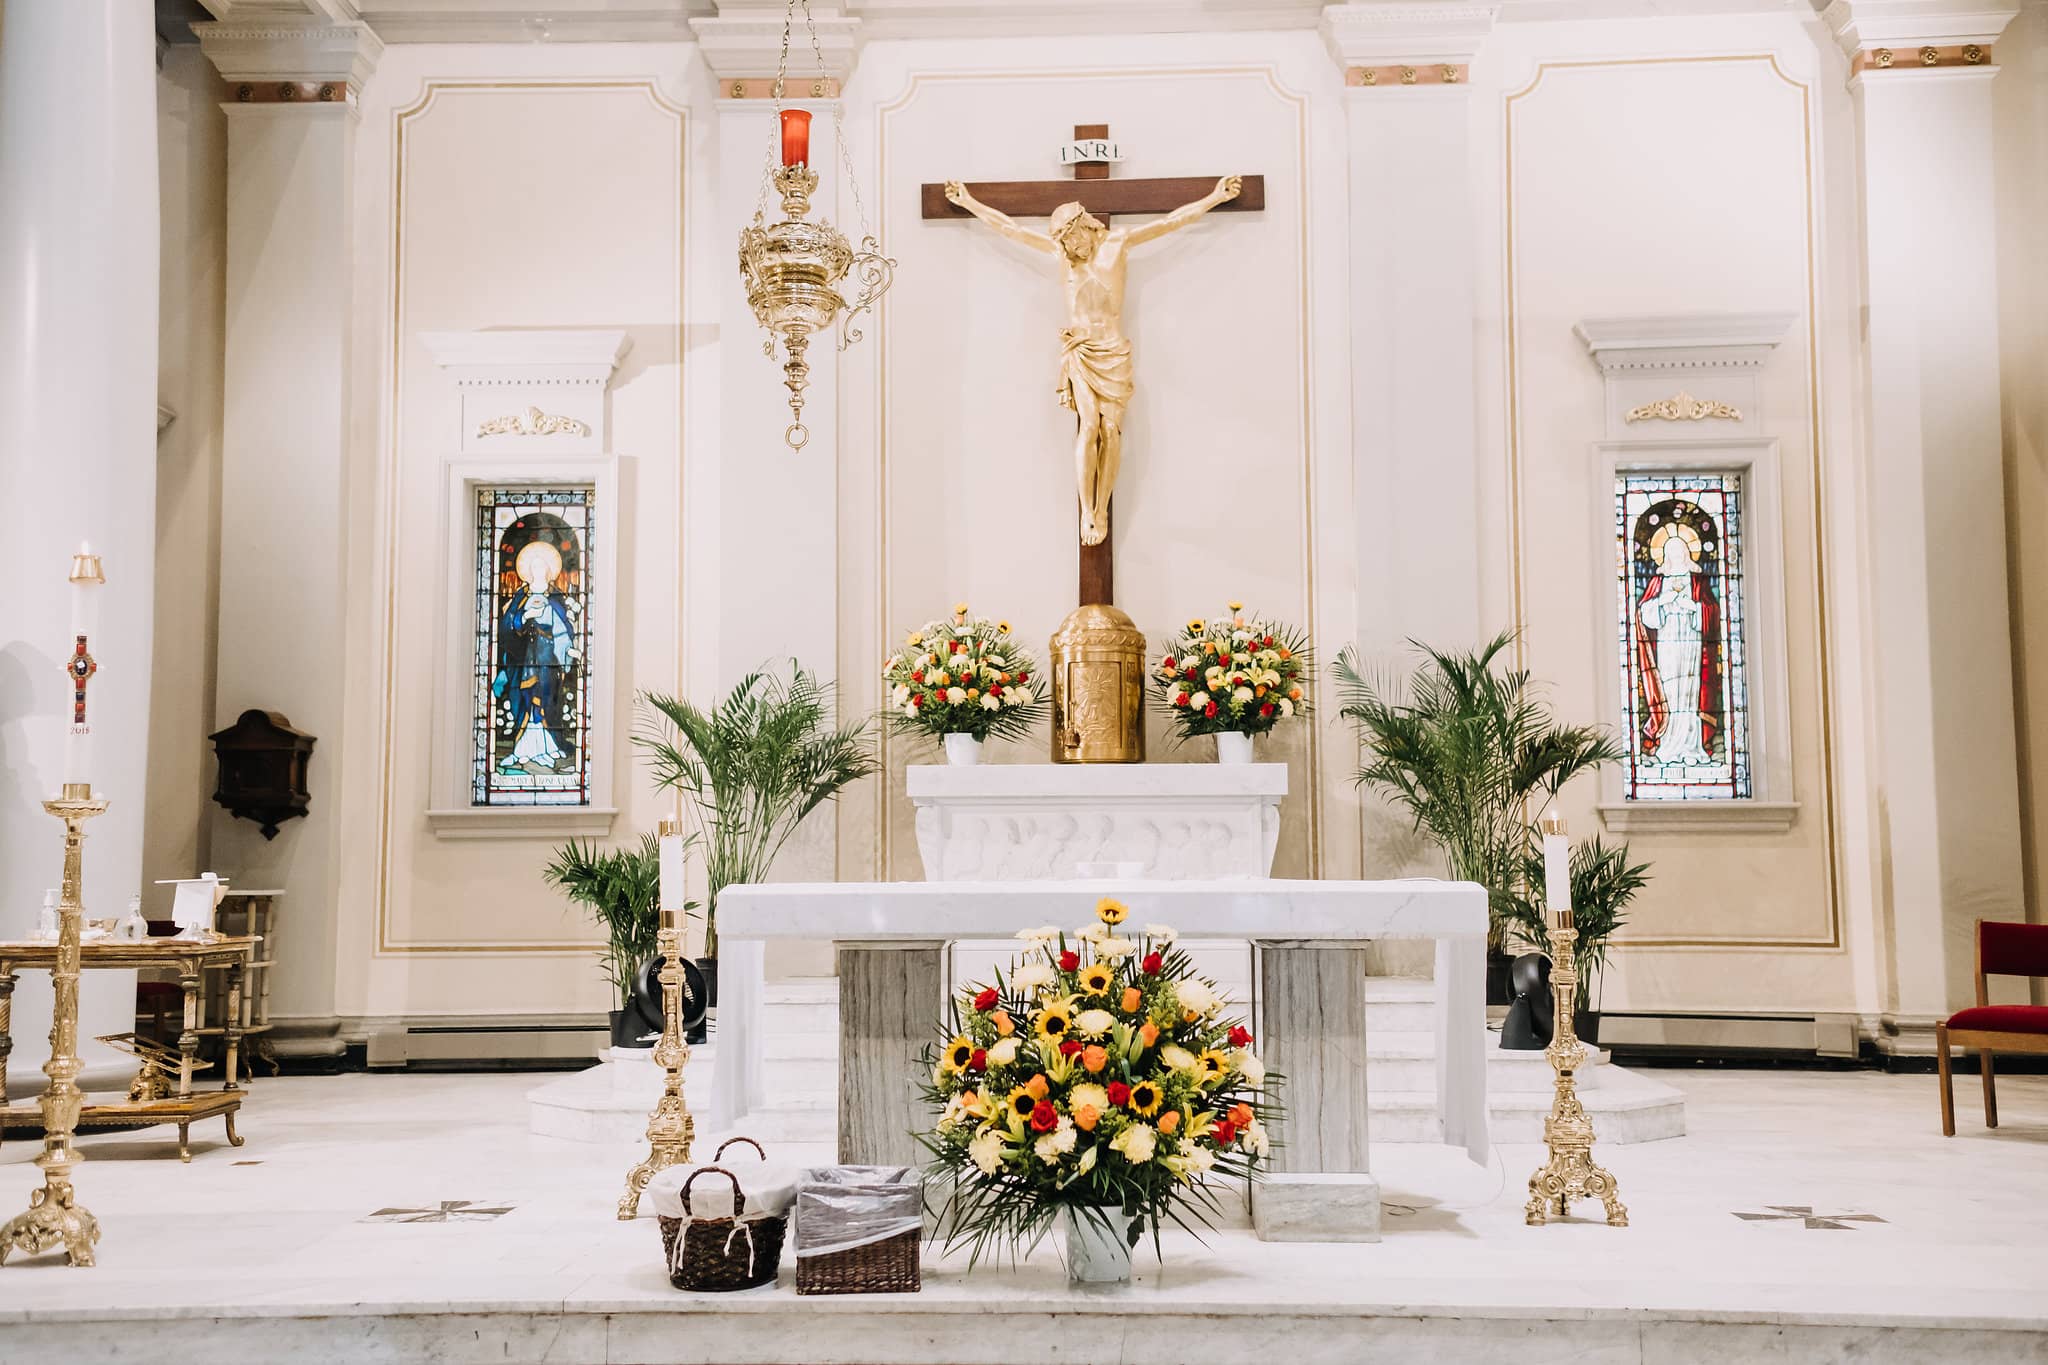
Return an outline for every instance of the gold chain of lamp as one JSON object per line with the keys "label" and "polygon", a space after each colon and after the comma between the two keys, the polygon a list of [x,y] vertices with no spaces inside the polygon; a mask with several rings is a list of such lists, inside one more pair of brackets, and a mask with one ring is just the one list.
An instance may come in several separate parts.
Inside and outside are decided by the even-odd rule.
{"label": "gold chain of lamp", "polygon": [[[855,205],[861,236],[857,251],[831,222],[809,220],[810,198],[820,180],[810,164],[810,111],[782,108],[794,18],[801,7],[820,74],[826,66],[807,0],[789,0],[773,91],[776,141],[765,163],[762,191],[753,220],[739,235],[740,269],[750,307],[767,334],[763,352],[772,359],[779,339],[786,357],[783,367],[792,419],[784,434],[791,450],[801,449],[810,437],[801,417],[810,375],[806,355],[812,334],[838,324],[840,351],[862,338],[852,324],[859,315],[870,311],[893,281],[894,260],[883,254],[878,239],[870,232],[846,144],[838,101],[832,105],[835,144]],[[771,184],[780,197],[783,220],[767,224],[767,191]],[[843,291],[849,279],[854,292],[850,301]]]}

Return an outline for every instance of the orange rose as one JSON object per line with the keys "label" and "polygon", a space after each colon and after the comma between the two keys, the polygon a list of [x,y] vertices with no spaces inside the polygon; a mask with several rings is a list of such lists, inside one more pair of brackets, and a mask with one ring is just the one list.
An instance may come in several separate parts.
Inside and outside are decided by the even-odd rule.
{"label": "orange rose", "polygon": [[1073,1108],[1071,1116],[1075,1125],[1084,1131],[1093,1131],[1101,1115],[1099,1110],[1092,1106],[1083,1104]]}
{"label": "orange rose", "polygon": [[1193,1024],[1199,1017],[1198,1013],[1192,1010],[1185,1010],[1183,1016],[1183,1022]]}
{"label": "orange rose", "polygon": [[1090,1045],[1083,1050],[1081,1057],[1084,1068],[1091,1074],[1100,1073],[1106,1065],[1108,1058],[1107,1049],[1100,1045]]}
{"label": "orange rose", "polygon": [[1160,1133],[1170,1135],[1176,1131],[1180,1123],[1181,1116],[1178,1111],[1169,1110],[1159,1117],[1156,1125]]}
{"label": "orange rose", "polygon": [[991,1016],[999,1036],[1007,1037],[1015,1033],[1015,1023],[1005,1010],[997,1009]]}
{"label": "orange rose", "polygon": [[1035,1099],[1045,1099],[1049,1089],[1048,1082],[1043,1074],[1034,1074],[1024,1086],[1025,1091]]}
{"label": "orange rose", "polygon": [[1123,1012],[1134,1014],[1139,1010],[1142,1004],[1142,992],[1135,986],[1127,987],[1122,997],[1121,1005]]}
{"label": "orange rose", "polygon": [[1144,1047],[1149,1048],[1155,1043],[1159,1035],[1159,1028],[1148,1019],[1142,1026],[1138,1035]]}
{"label": "orange rose", "polygon": [[1267,687],[1262,684],[1254,688],[1255,698],[1263,698],[1267,692]]}
{"label": "orange rose", "polygon": [[1240,1102],[1232,1107],[1228,1115],[1229,1121],[1240,1128],[1248,1127],[1255,1119],[1254,1110],[1246,1103]]}

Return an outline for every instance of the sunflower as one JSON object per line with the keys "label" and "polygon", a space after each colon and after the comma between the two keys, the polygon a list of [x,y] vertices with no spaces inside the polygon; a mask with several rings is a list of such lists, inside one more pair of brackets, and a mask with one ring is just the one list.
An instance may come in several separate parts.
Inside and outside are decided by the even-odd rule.
{"label": "sunflower", "polygon": [[963,1035],[955,1037],[948,1045],[945,1053],[944,1064],[950,1069],[957,1071],[964,1069],[970,1060],[975,1046],[971,1039]]}
{"label": "sunflower", "polygon": [[1073,1013],[1071,1004],[1065,1001],[1056,1001],[1046,1005],[1035,1018],[1034,1027],[1038,1036],[1050,1043],[1056,1044],[1065,1040],[1072,1031]]}
{"label": "sunflower", "polygon": [[1130,1090],[1128,1105],[1132,1112],[1142,1117],[1149,1117],[1158,1112],[1163,1098],[1161,1087],[1155,1082],[1147,1080],[1134,1083]]}
{"label": "sunflower", "polygon": [[1232,612],[1238,612],[1243,610],[1243,603],[1239,601],[1230,601],[1227,605]]}
{"label": "sunflower", "polygon": [[1186,625],[1186,632],[1191,635],[1199,634],[1204,628],[1205,622],[1200,618],[1193,618],[1188,621]]}
{"label": "sunflower", "polygon": [[1114,980],[1114,973],[1108,965],[1101,963],[1095,963],[1083,969],[1079,977],[1079,983],[1084,992],[1092,996],[1102,996],[1108,992]]}
{"label": "sunflower", "polygon": [[1226,1076],[1231,1068],[1231,1063],[1228,1055],[1213,1049],[1202,1051],[1198,1058],[1198,1074],[1202,1083],[1206,1084],[1219,1081]]}
{"label": "sunflower", "polygon": [[1097,904],[1097,916],[1103,923],[1113,926],[1121,924],[1127,919],[1129,911],[1127,906],[1113,898],[1105,897]]}
{"label": "sunflower", "polygon": [[1018,1086],[1011,1091],[1005,1101],[1006,1111],[1019,1119],[1028,1119],[1039,1102],[1025,1086]]}
{"label": "sunflower", "polygon": [[999,620],[996,627],[999,633],[1005,634],[1009,634],[1012,628],[1010,623],[1006,620]]}

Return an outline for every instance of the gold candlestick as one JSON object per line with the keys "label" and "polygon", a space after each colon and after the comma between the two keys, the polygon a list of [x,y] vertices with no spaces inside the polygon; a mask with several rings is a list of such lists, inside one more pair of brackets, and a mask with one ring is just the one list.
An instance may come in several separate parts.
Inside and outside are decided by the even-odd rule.
{"label": "gold candlestick", "polygon": [[[680,909],[664,907],[657,941],[663,964],[658,977],[662,985],[664,1028],[651,1059],[664,1070],[664,1091],[650,1115],[647,1131],[650,1154],[630,1171],[617,1215],[622,1221],[635,1218],[645,1185],[661,1169],[689,1162],[695,1123],[684,1098],[683,1073],[691,1052],[682,1037],[682,934]],[[660,832],[664,838],[676,832],[675,821],[663,820]]]}
{"label": "gold candlestick", "polygon": [[[1553,1107],[1544,1124],[1544,1139],[1549,1152],[1546,1162],[1531,1176],[1524,1221],[1534,1227],[1565,1216],[1573,1200],[1600,1198],[1609,1226],[1626,1227],[1629,1221],[1613,1176],[1592,1161],[1593,1127],[1576,1093],[1575,1074],[1587,1052],[1576,1036],[1575,1021],[1578,975],[1575,958],[1576,928],[1568,898],[1557,909],[1548,929],[1552,963],[1551,982],[1555,1014],[1554,1034],[1545,1054],[1556,1072]],[[1553,812],[1541,824],[1546,835],[1564,836],[1564,821]]]}
{"label": "gold candlestick", "polygon": [[95,1216],[76,1203],[69,1173],[80,1158],[71,1145],[83,1097],[75,1081],[82,1067],[77,1054],[80,949],[83,914],[81,891],[83,822],[107,810],[107,801],[93,797],[89,783],[65,783],[60,798],[44,802],[45,810],[65,821],[65,841],[57,958],[51,974],[53,997],[50,1056],[43,1069],[50,1081],[40,1103],[44,1132],[44,1151],[35,1161],[46,1177],[43,1187],[32,1194],[29,1210],[13,1218],[0,1233],[0,1264],[13,1249],[34,1256],[61,1242],[72,1266],[93,1266],[93,1246],[101,1234]]}

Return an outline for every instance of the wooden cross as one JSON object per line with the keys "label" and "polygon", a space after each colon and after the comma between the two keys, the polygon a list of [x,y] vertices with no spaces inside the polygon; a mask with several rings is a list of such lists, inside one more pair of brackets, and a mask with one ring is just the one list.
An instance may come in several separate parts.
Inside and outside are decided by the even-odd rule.
{"label": "wooden cross", "polygon": [[[967,189],[983,203],[1013,217],[1045,217],[1062,204],[1076,201],[1106,224],[1113,214],[1166,213],[1208,193],[1216,184],[1215,176],[1111,179],[1108,161],[1076,163],[1071,180],[968,182]],[[1079,546],[1079,604],[1113,603],[1113,537],[1107,533],[1099,546]],[[925,219],[970,218],[969,212],[946,199],[944,183],[921,184],[921,217]],[[1243,175],[1240,195],[1211,211],[1218,212],[1260,211],[1264,206],[1263,175]],[[1109,125],[1074,125],[1074,140],[1108,139]]]}

